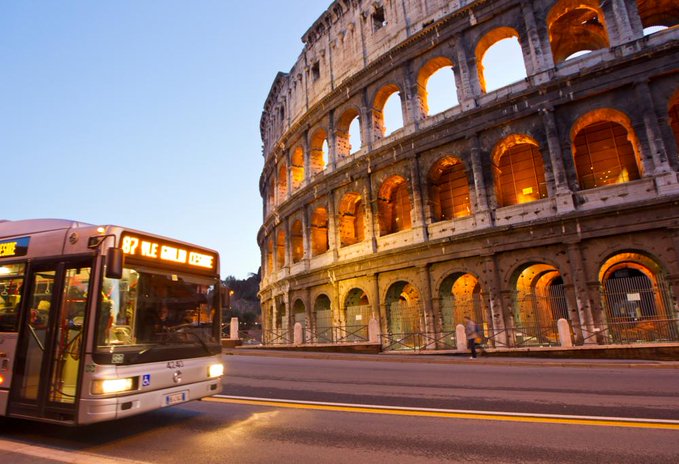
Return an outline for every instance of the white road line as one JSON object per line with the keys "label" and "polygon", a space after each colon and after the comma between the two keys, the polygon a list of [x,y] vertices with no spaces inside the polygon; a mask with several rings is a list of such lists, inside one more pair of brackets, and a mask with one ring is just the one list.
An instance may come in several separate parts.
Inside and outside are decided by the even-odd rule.
{"label": "white road line", "polygon": [[679,426],[679,420],[616,417],[602,416],[568,415],[512,412],[451,409],[423,408],[413,407],[342,403],[305,401],[293,400],[265,398],[221,395],[213,395],[213,397],[234,400],[284,403],[291,404],[321,406],[345,408],[362,408],[389,411],[407,411],[427,413],[460,414],[466,414],[482,416],[494,416],[517,417],[564,420],[601,421],[654,424],[663,424]]}
{"label": "white road line", "polygon": [[[70,451],[28,444],[4,439],[0,439],[0,450],[28,456],[66,463],[75,464],[149,464],[149,462],[109,457],[78,451]],[[3,459],[2,462],[10,462]]]}

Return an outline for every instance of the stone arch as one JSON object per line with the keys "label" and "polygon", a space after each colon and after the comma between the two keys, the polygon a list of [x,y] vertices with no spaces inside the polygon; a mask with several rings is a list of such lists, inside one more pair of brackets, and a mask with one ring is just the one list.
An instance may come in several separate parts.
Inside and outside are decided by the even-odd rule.
{"label": "stone arch", "polygon": [[304,159],[304,151],[302,146],[298,145],[292,150],[290,163],[291,179],[291,191],[295,191],[300,188],[305,178]]}
{"label": "stone arch", "polygon": [[297,263],[301,261],[304,257],[304,247],[303,226],[301,220],[297,219],[292,224],[290,231],[291,255],[293,263]]}
{"label": "stone arch", "polygon": [[563,318],[569,321],[570,317],[562,275],[557,266],[547,260],[541,259],[526,262],[517,267],[510,278],[510,286],[512,294],[513,321],[515,342],[518,346],[525,345],[555,345],[559,344],[557,320]]}
{"label": "stone arch", "polygon": [[303,300],[298,298],[293,302],[292,308],[293,322],[295,323],[299,322],[303,328],[306,326],[306,310]]}
{"label": "stone arch", "polygon": [[639,14],[644,30],[653,27],[661,26],[667,28],[675,26],[679,24],[679,6],[675,0],[637,0],[636,2]]}
{"label": "stone arch", "polygon": [[455,98],[450,99],[451,104],[447,105],[435,105],[438,109],[437,113],[449,108],[456,106],[458,104],[457,89],[455,84],[454,67],[453,61],[446,57],[441,56],[430,59],[424,66],[420,68],[417,79],[417,88],[421,109],[421,113],[426,116],[430,114],[430,102],[439,98],[448,103],[448,95],[441,93],[442,89],[430,89],[428,85],[430,78],[435,75],[448,69],[453,73],[452,86],[451,84],[450,95]]}
{"label": "stone arch", "polygon": [[346,295],[343,306],[346,337],[347,341],[368,341],[368,325],[372,311],[367,293],[362,289],[358,287],[353,287]]}
{"label": "stone arch", "polygon": [[315,340],[319,343],[330,343],[334,342],[333,329],[332,306],[330,297],[326,293],[321,293],[315,297],[313,309],[315,325]]}
{"label": "stone arch", "polygon": [[[345,159],[357,150],[361,148],[362,142],[360,138],[360,113],[359,108],[351,107],[344,111],[344,112],[337,122],[336,137],[336,152],[338,160]],[[359,127],[359,138],[357,141],[352,139],[352,135],[350,129],[352,125],[358,119]]]}
{"label": "stone arch", "polygon": [[400,176],[396,175],[385,180],[379,190],[378,201],[380,236],[382,236],[409,229],[413,226],[410,214],[411,210],[411,202],[406,179]]}
{"label": "stone arch", "polygon": [[632,343],[640,341],[653,342],[679,339],[679,331],[677,325],[673,322],[677,317],[676,311],[672,303],[672,291],[666,279],[667,272],[656,258],[642,251],[631,249],[611,254],[600,266],[598,276],[601,284],[602,298],[607,324],[607,335],[610,341],[617,343]]}
{"label": "stone arch", "polygon": [[310,140],[310,168],[312,175],[314,175],[324,171],[328,164],[327,140],[328,136],[326,130],[322,128],[318,128],[313,133]]}
{"label": "stone arch", "polygon": [[543,158],[536,140],[526,134],[513,134],[506,137],[496,144],[492,153],[494,181],[498,206],[502,207],[534,201],[547,197],[547,190]]}
{"label": "stone arch", "polygon": [[[510,27],[503,26],[494,29],[485,34],[478,42],[475,51],[476,61],[479,83],[483,93],[494,90],[496,88],[488,89],[486,83],[486,70],[484,64],[484,58],[490,48],[497,44],[499,42],[506,39],[515,39],[520,40],[520,35],[516,30]],[[500,85],[497,88],[510,84],[512,82],[505,82]],[[525,59],[522,62],[525,72]],[[528,74],[524,72],[524,78]]]}
{"label": "stone arch", "polygon": [[312,256],[317,256],[326,252],[329,250],[329,242],[328,233],[329,221],[328,212],[325,207],[318,207],[312,212],[311,223],[311,246]]}
{"label": "stone arch", "polygon": [[288,184],[287,180],[288,173],[287,164],[286,162],[282,162],[279,167],[278,174],[278,196],[281,202],[287,197],[288,189]]}
{"label": "stone arch", "polygon": [[274,256],[273,247],[273,240],[270,236],[267,241],[266,258],[266,266],[267,272],[270,276],[273,272],[273,254]]}
{"label": "stone arch", "polygon": [[340,245],[342,247],[355,244],[361,242],[365,239],[365,207],[361,195],[355,192],[349,192],[344,195],[340,201],[339,208],[339,225]]}
{"label": "stone arch", "polygon": [[600,6],[599,0],[559,0],[550,10],[547,16],[547,24],[552,52],[555,64],[559,64],[579,52],[590,52],[595,50],[609,48],[610,44],[607,28],[603,11]]}
{"label": "stone arch", "polygon": [[484,298],[480,282],[477,276],[468,272],[455,272],[446,276],[442,281],[439,287],[439,298],[443,332],[454,332],[457,324],[464,324],[464,317],[469,316],[481,326],[485,326]]}
{"label": "stone arch", "polygon": [[590,112],[582,116],[574,123],[570,134],[576,171],[580,189],[584,190],[606,185],[621,183],[639,179],[643,172],[638,140],[628,116],[620,111],[609,108],[601,108]]}
{"label": "stone arch", "polygon": [[423,311],[419,290],[409,282],[400,280],[391,284],[386,293],[385,301],[388,333],[392,339],[392,345],[393,349],[418,347],[421,344],[419,334],[424,330]]}
{"label": "stone arch", "polygon": [[433,223],[471,215],[471,207],[469,181],[464,164],[458,157],[447,155],[437,160],[430,170],[428,177],[431,214]]}
{"label": "stone arch", "polygon": [[[400,127],[386,127],[385,120],[385,106],[392,95],[397,94],[400,100],[401,89],[397,85],[392,83],[393,84],[386,84],[378,90],[374,98],[372,111],[373,117],[373,126],[375,133],[375,137],[378,139],[384,137]],[[401,110],[401,128],[403,124],[402,117],[402,107]]]}
{"label": "stone arch", "polygon": [[287,247],[286,239],[286,235],[285,230],[281,229],[277,232],[276,251],[276,263],[278,269],[282,269],[286,264],[286,245]]}

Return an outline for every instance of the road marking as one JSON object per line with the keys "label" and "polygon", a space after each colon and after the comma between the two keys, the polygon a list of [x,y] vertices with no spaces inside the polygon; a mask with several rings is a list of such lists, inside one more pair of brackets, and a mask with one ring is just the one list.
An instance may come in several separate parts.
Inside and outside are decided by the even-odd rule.
{"label": "road marking", "polygon": [[539,423],[597,426],[645,428],[679,430],[679,420],[645,419],[590,416],[539,414],[449,409],[417,408],[370,405],[359,405],[343,403],[315,402],[220,395],[216,395],[202,399],[205,401],[287,408],[307,409],[329,411],[395,415],[447,418]]}
{"label": "road marking", "polygon": [[[114,457],[108,457],[84,452],[58,449],[31,445],[21,442],[3,439],[0,439],[0,450],[7,452],[30,456],[58,462],[74,464],[150,464],[146,462]],[[7,461],[11,463],[11,459]]]}

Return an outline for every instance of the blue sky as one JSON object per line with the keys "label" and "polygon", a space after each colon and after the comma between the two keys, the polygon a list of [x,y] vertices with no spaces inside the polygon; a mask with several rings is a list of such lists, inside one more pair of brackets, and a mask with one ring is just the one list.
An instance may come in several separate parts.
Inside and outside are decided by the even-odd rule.
{"label": "blue sky", "polygon": [[263,163],[259,125],[263,105],[277,71],[288,72],[303,49],[300,38],[331,2],[327,0],[265,0],[242,2],[223,0],[194,0],[38,1],[0,1],[0,157],[3,167],[1,219],[13,220],[44,217],[73,219],[98,224],[118,224],[215,248],[222,256],[222,274],[242,278],[257,270],[261,262],[255,236],[262,222],[262,203],[257,186]]}
{"label": "blue sky", "polygon": [[[259,125],[263,105],[277,72],[288,72],[304,48],[300,38],[332,2],[328,0],[256,0],[244,3],[225,0],[61,0],[0,1],[0,152],[3,198],[0,219],[63,218],[98,224],[116,224],[207,246],[221,252],[223,276],[242,278],[258,270],[261,260],[255,237],[262,223],[262,203],[258,186],[263,163]],[[512,65],[499,67],[504,79]]]}

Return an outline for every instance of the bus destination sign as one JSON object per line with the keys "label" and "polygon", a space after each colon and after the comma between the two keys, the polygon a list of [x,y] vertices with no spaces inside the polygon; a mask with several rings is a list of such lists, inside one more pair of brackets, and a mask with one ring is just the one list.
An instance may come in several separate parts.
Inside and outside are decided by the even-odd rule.
{"label": "bus destination sign", "polygon": [[204,270],[214,271],[217,264],[216,254],[203,251],[191,248],[184,245],[166,241],[155,238],[143,236],[137,234],[123,233],[121,239],[121,247],[124,254],[146,260],[169,264],[179,267]]}
{"label": "bus destination sign", "polygon": [[4,240],[0,241],[0,258],[21,256],[25,256],[28,252],[28,248],[30,237],[15,238],[17,239]]}

